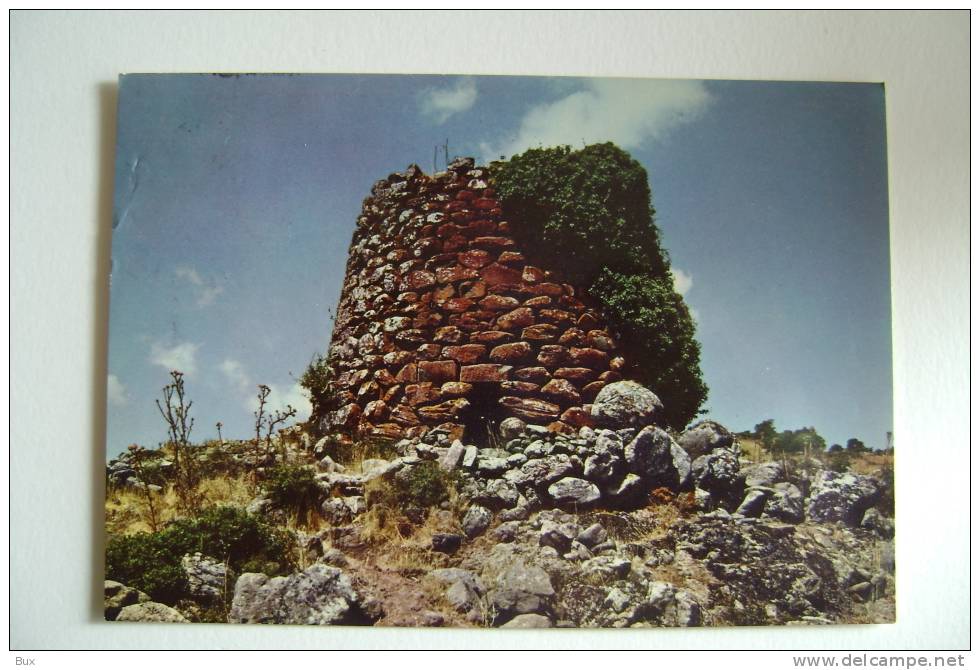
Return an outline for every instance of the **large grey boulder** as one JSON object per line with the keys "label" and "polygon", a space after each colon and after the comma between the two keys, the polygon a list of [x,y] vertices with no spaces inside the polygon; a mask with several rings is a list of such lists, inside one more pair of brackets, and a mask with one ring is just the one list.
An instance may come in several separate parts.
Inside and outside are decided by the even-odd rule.
{"label": "large grey boulder", "polygon": [[244,573],[236,582],[234,595],[228,617],[229,623],[263,623],[324,625],[360,623],[360,598],[349,578],[341,569],[318,563],[287,577],[272,577],[257,573]]}
{"label": "large grey boulder", "polygon": [[108,620],[115,620],[122,608],[131,605],[142,603],[150,602],[150,597],[145,593],[112,580],[105,580],[104,585],[104,604],[105,618]]}
{"label": "large grey boulder", "polygon": [[740,474],[747,488],[758,487],[773,487],[776,483],[787,481],[786,474],[782,465],[777,462],[765,462],[746,466],[741,469]]}
{"label": "large grey boulder", "polygon": [[572,477],[566,477],[548,486],[548,494],[556,505],[564,507],[573,506],[587,506],[599,501],[601,494],[596,485],[586,480]]}
{"label": "large grey boulder", "polygon": [[482,611],[486,589],[480,577],[471,571],[458,568],[443,568],[433,570],[426,575],[426,579],[431,579],[446,587],[445,597],[452,607],[460,612]]}
{"label": "large grey boulder", "polygon": [[552,628],[552,622],[548,617],[538,614],[530,613],[516,616],[508,622],[502,625],[501,628],[527,629],[530,628]]}
{"label": "large grey boulder", "polygon": [[661,401],[652,391],[633,381],[619,381],[604,386],[593,401],[592,415],[599,425],[614,429],[633,427],[637,428],[655,423],[664,408]]}
{"label": "large grey boulder", "polygon": [[187,619],[177,610],[157,602],[145,602],[127,606],[122,608],[115,620],[118,621],[141,622],[187,623]]}
{"label": "large grey boulder", "polygon": [[883,539],[889,539],[893,537],[895,532],[894,521],[884,516],[876,508],[870,508],[865,513],[862,518],[860,526],[873,532]]}
{"label": "large grey boulder", "polygon": [[701,608],[696,600],[688,591],[680,590],[667,582],[655,581],[649,584],[645,601],[639,610],[646,619],[664,626],[680,626],[685,627],[700,626],[702,621]]}
{"label": "large grey boulder", "polygon": [[569,456],[565,454],[553,454],[542,458],[536,458],[527,461],[518,468],[506,472],[503,477],[507,481],[521,488],[544,486],[574,473],[575,467]]}
{"label": "large grey boulder", "polygon": [[641,477],[651,488],[665,486],[677,491],[688,483],[691,471],[691,464],[687,455],[672,439],[665,431],[655,426],[648,426],[639,432],[636,436],[624,449],[624,457],[628,471]]}
{"label": "large grey boulder", "polygon": [[828,470],[818,472],[811,489],[807,514],[812,520],[827,522],[841,522],[851,526],[856,526],[860,523],[865,512],[874,505],[880,495],[881,487],[879,482],[873,477],[848,473],[839,473]]}
{"label": "large grey boulder", "polygon": [[472,505],[467,511],[462,520],[461,524],[463,531],[467,538],[471,539],[483,533],[488,527],[492,520],[492,513],[487,508],[477,505]]}
{"label": "large grey boulder", "polygon": [[743,484],[739,474],[740,470],[738,456],[731,449],[719,449],[697,458],[691,463],[691,473],[694,486],[710,493],[713,499],[723,502],[732,507],[737,506],[742,497]]}
{"label": "large grey boulder", "polygon": [[693,459],[711,452],[717,449],[728,449],[734,444],[734,437],[728,429],[713,420],[704,420],[693,425],[682,433],[677,442]]}
{"label": "large grey boulder", "polygon": [[205,556],[199,553],[182,556],[181,565],[187,577],[190,596],[210,600],[222,599],[229,584],[229,570],[226,564],[213,558]]}
{"label": "large grey boulder", "polygon": [[509,417],[500,422],[498,429],[501,436],[504,440],[510,440],[519,437],[524,433],[526,426],[525,422],[516,417]]}
{"label": "large grey boulder", "polygon": [[506,621],[518,615],[531,613],[548,614],[553,604],[555,593],[548,573],[536,566],[530,566],[523,563],[513,563],[497,577],[495,588],[490,597],[498,621]]}
{"label": "large grey boulder", "polygon": [[772,488],[772,493],[766,501],[762,514],[790,523],[801,523],[804,519],[804,502],[802,492],[794,485],[787,482],[778,482]]}
{"label": "large grey boulder", "polygon": [[598,483],[607,483],[621,478],[625,471],[625,466],[622,455],[623,451],[623,445],[621,439],[615,432],[608,430],[600,430],[591,451],[584,464],[584,477]]}

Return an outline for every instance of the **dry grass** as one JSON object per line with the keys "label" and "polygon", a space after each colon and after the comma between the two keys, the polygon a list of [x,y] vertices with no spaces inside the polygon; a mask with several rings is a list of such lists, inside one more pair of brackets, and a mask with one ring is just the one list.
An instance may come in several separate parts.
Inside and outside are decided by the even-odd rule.
{"label": "dry grass", "polygon": [[[124,535],[142,532],[151,532],[150,515],[145,492],[134,488],[120,488],[110,487],[107,491],[105,506],[106,528],[109,535]],[[243,507],[255,496],[255,488],[245,475],[236,478],[214,477],[202,479],[194,489],[206,507],[219,504]],[[187,515],[180,512],[180,500],[172,485],[169,485],[160,492],[152,494],[160,528],[168,522]]]}

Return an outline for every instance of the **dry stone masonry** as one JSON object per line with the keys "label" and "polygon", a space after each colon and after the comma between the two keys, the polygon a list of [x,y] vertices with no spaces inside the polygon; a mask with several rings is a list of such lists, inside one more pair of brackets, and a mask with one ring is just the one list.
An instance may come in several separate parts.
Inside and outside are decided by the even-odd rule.
{"label": "dry stone masonry", "polygon": [[352,242],[330,349],[329,363],[332,375],[329,405],[319,419],[321,429],[351,437],[416,438],[438,427],[455,438],[481,439],[508,416],[546,427],[554,433],[572,434],[594,424],[591,403],[606,385],[619,379],[625,362],[598,311],[580,288],[562,281],[560,268],[540,268],[533,263],[533,250],[520,249],[511,233],[520,222],[507,219],[495,194],[488,169],[475,167],[472,158],[457,158],[443,171],[428,177],[415,165],[376,183],[364,204]]}

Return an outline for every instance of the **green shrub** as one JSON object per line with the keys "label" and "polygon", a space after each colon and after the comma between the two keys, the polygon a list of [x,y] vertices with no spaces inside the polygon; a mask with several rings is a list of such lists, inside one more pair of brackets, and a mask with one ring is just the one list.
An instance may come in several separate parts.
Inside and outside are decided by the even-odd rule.
{"label": "green shrub", "polygon": [[231,507],[215,507],[204,510],[196,517],[176,520],[157,532],[114,537],[109,541],[106,552],[106,577],[146,592],[155,601],[172,604],[187,594],[186,576],[181,566],[181,560],[184,555],[198,552],[226,562],[238,573],[246,562],[264,561],[275,566],[275,572],[287,571],[293,564],[290,549],[293,541],[288,533],[271,527],[240,509]]}
{"label": "green shrub", "polygon": [[317,354],[313,359],[301,376],[299,380],[300,385],[308,391],[313,409],[311,417],[320,417],[326,409],[329,396],[329,386],[332,376],[327,357]]}
{"label": "green shrub", "polygon": [[275,506],[284,510],[290,510],[295,513],[298,520],[308,521],[310,512],[316,509],[321,493],[314,471],[310,467],[291,465],[281,465],[272,469],[267,479],[262,486]]}
{"label": "green shrub", "polygon": [[668,255],[661,247],[645,168],[612,143],[590,145],[576,152],[568,146],[533,150],[493,165],[493,179],[506,213],[521,223],[512,230],[525,249],[534,249],[534,260],[547,267],[561,268],[567,280],[586,287],[618,337],[630,368],[626,374],[652,389],[663,399],[669,426],[682,430],[698,413],[708,395],[700,369],[700,346],[694,336],[694,323],[681,296],[674,292]]}

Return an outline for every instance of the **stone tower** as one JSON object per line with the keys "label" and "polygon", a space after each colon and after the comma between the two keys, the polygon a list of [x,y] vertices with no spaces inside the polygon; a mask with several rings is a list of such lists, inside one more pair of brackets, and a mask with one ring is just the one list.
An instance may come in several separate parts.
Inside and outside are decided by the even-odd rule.
{"label": "stone tower", "polygon": [[475,167],[471,158],[458,158],[444,171],[428,177],[416,165],[375,183],[364,203],[352,241],[328,359],[332,379],[328,403],[317,418],[322,429],[354,437],[420,437],[436,426],[456,437],[481,440],[504,418],[514,417],[567,434],[592,423],[590,403],[605,384],[618,380],[625,361],[617,353],[617,343],[582,289],[563,282],[561,269],[535,266],[533,249],[521,249],[511,234],[522,222],[508,218],[495,196],[490,169]]}

